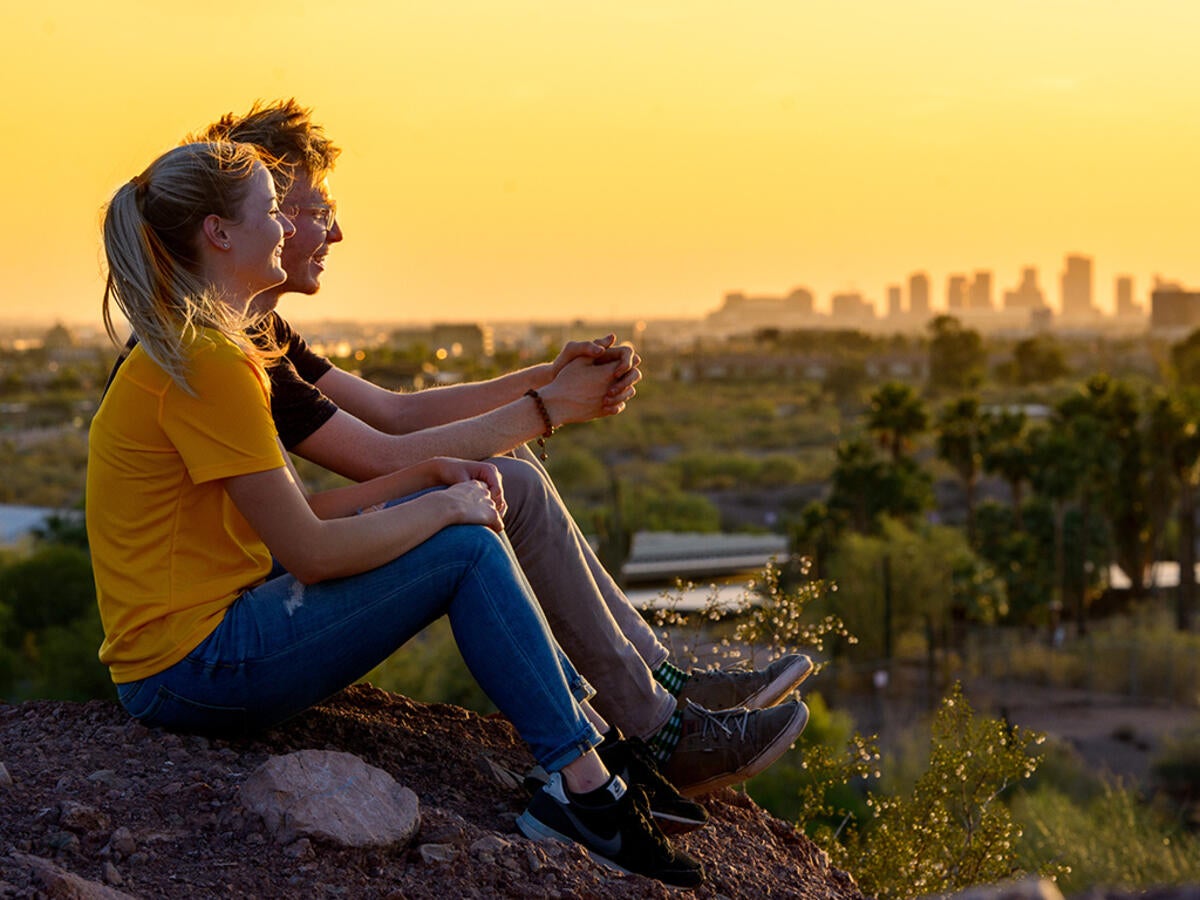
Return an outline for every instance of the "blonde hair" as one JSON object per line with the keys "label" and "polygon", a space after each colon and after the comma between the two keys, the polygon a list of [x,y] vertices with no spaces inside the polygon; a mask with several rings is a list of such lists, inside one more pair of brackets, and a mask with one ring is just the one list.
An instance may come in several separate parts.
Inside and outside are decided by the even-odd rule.
{"label": "blonde hair", "polygon": [[254,146],[224,142],[201,142],[182,145],[160,156],[145,171],[117,190],[104,213],[103,236],[108,272],[103,300],[103,316],[107,333],[116,341],[111,305],[114,301],[131,325],[145,351],[181,388],[191,393],[187,380],[187,349],[201,327],[219,330],[257,361],[262,356],[246,337],[247,320],[220,300],[217,290],[201,276],[199,252],[202,222],[210,214],[236,221],[256,166],[264,163]]}

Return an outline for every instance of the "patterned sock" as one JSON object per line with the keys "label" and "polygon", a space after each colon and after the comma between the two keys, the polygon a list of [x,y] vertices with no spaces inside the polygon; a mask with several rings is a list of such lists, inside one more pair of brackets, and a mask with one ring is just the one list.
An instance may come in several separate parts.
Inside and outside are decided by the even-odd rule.
{"label": "patterned sock", "polygon": [[659,666],[652,671],[653,678],[657,681],[673,695],[677,696],[688,678],[688,674],[672,664],[669,660],[664,660]]}
{"label": "patterned sock", "polygon": [[681,737],[681,729],[682,711],[677,709],[663,726],[646,742],[647,747],[657,763],[665,763],[674,751]]}

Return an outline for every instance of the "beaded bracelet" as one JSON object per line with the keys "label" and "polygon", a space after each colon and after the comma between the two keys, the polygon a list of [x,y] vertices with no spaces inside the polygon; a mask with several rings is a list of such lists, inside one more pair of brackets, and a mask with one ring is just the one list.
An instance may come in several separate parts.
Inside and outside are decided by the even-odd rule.
{"label": "beaded bracelet", "polygon": [[544,462],[548,460],[548,454],[545,447],[545,440],[549,438],[555,433],[556,429],[552,422],[544,401],[538,392],[534,388],[526,391],[525,396],[533,398],[545,426],[545,431],[536,439],[539,449],[539,459]]}

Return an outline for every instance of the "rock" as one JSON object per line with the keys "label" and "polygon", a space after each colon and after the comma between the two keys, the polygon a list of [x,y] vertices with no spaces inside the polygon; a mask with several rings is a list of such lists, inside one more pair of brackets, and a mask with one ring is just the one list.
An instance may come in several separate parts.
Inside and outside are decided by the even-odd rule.
{"label": "rock", "polygon": [[443,863],[452,861],[457,855],[457,851],[452,845],[444,844],[423,844],[418,848],[423,861],[427,864]]}
{"label": "rock", "polygon": [[494,863],[498,854],[501,854],[512,846],[511,842],[495,834],[490,834],[476,840],[469,846],[469,851],[472,856],[488,864]]}
{"label": "rock", "polygon": [[105,882],[110,885],[120,885],[123,879],[115,865],[110,861],[105,861],[103,868],[103,877]]}
{"label": "rock", "polygon": [[352,754],[336,751],[302,750],[282,756],[272,757],[250,776],[241,789],[241,801],[246,808],[262,817],[267,829],[278,842],[288,844],[304,836],[352,847],[407,845],[418,831],[420,822],[418,799],[412,791],[399,785],[387,772],[368,765]]}
{"label": "rock", "polygon": [[110,769],[102,769],[93,772],[87,776],[87,781],[104,785],[111,788],[116,788],[125,786],[128,780],[120,778],[114,770]]}
{"label": "rock", "polygon": [[93,807],[70,800],[63,800],[60,805],[59,825],[63,828],[78,833],[87,833],[109,829],[109,818],[105,813]]}
{"label": "rock", "polygon": [[39,857],[14,852],[10,858],[15,862],[29,869],[44,891],[47,897],[53,900],[137,900],[130,895],[107,886],[78,876],[62,869],[50,861]]}
{"label": "rock", "polygon": [[315,855],[313,850],[311,841],[307,838],[301,838],[285,847],[283,852],[286,857],[293,859],[304,859],[311,858]]}
{"label": "rock", "polygon": [[128,828],[123,827],[119,827],[111,833],[106,849],[117,854],[121,857],[127,857],[133,854],[137,850],[137,846],[132,834]]}

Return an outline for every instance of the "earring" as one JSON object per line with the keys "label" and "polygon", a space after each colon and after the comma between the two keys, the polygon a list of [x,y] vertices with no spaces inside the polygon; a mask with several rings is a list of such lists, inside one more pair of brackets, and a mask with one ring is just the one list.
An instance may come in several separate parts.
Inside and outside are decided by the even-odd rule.
{"label": "earring", "polygon": [[230,248],[230,244],[228,241],[224,241],[222,245],[224,249],[228,249]]}

